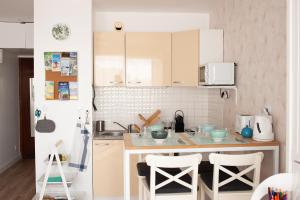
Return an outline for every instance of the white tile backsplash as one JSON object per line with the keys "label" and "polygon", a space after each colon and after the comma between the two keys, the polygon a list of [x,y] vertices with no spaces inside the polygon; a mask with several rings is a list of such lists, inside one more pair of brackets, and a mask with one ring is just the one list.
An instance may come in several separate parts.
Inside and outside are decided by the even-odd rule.
{"label": "white tile backsplash", "polygon": [[219,95],[219,90],[213,89],[208,89],[190,88],[184,87],[180,88],[166,87],[144,88],[109,87],[100,87],[95,88],[96,96],[95,101],[98,111],[94,112],[94,120],[106,120],[106,129],[113,129],[118,128],[110,122],[116,121],[124,125],[134,123],[138,125],[142,124],[141,120],[136,116],[140,113],[147,118],[158,109],[162,110],[161,117],[161,121],[173,121],[175,111],[180,109],[184,112],[185,118],[185,127],[188,128],[195,127],[202,123],[206,123],[208,122],[217,124],[218,126],[222,126],[223,122],[223,101]]}

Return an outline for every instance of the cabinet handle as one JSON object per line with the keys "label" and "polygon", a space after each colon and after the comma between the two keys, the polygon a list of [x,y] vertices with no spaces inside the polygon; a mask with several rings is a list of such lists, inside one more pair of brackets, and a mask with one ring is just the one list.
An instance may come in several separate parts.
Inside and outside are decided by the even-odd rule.
{"label": "cabinet handle", "polygon": [[131,83],[137,84],[141,84],[143,82],[139,81],[131,82],[132,81],[127,81],[128,84],[133,84]]}
{"label": "cabinet handle", "polygon": [[111,81],[108,83],[113,84],[120,84],[124,82],[122,81],[118,81],[120,82],[116,81]]}
{"label": "cabinet handle", "polygon": [[109,146],[111,144],[107,143],[95,143],[96,146]]}
{"label": "cabinet handle", "polygon": [[173,81],[174,84],[182,84],[184,82],[178,81]]}

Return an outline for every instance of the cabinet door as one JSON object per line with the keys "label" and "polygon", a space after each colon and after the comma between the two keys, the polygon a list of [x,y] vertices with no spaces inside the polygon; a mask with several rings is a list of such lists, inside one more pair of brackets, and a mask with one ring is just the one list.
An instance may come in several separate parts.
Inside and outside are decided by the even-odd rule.
{"label": "cabinet door", "polygon": [[3,48],[25,48],[25,26],[24,24],[14,23],[10,23],[0,22],[0,47]]}
{"label": "cabinet door", "polygon": [[95,86],[121,86],[125,85],[125,34],[121,32],[98,32],[94,34],[94,80]]}
{"label": "cabinet door", "polygon": [[34,48],[34,24],[32,23],[28,23],[24,25],[25,27],[25,47],[30,49],[33,48]]}
{"label": "cabinet door", "polygon": [[[93,183],[94,199],[122,199],[123,197],[123,144],[123,140],[93,140]],[[136,165],[137,161],[137,156],[131,156],[131,196],[137,196],[137,190],[138,186]]]}
{"label": "cabinet door", "polygon": [[206,30],[200,30],[200,41],[199,39],[200,45],[200,65],[203,65],[207,63],[218,62],[223,62],[223,30],[217,29],[210,29]]}
{"label": "cabinet door", "polygon": [[199,55],[199,30],[194,30],[192,31],[176,32],[172,34],[172,86],[198,86],[198,77]]}
{"label": "cabinet door", "polygon": [[126,33],[126,80],[127,86],[171,86],[171,33],[142,33],[138,32],[136,33]]}
{"label": "cabinet door", "polygon": [[98,140],[94,141],[93,148],[93,181],[94,197],[102,197],[100,198],[109,197],[119,197],[123,195],[123,154],[122,156],[123,148],[123,141],[117,140]]}

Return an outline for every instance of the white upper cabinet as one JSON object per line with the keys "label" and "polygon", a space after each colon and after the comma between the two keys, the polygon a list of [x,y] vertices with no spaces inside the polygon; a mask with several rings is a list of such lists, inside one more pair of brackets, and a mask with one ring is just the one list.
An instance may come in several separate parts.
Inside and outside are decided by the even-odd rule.
{"label": "white upper cabinet", "polygon": [[25,29],[25,48],[33,49],[34,47],[34,24],[32,23],[26,23],[25,25],[24,23]]}
{"label": "white upper cabinet", "polygon": [[22,24],[16,23],[0,23],[0,48],[25,48],[25,31],[24,27],[26,27]]}
{"label": "white upper cabinet", "polygon": [[94,82],[95,86],[125,86],[125,33],[121,32],[98,32],[94,34]]}
{"label": "white upper cabinet", "polygon": [[223,62],[223,30],[219,29],[210,29],[206,30],[200,30],[199,37],[200,37],[199,42],[200,53],[199,62],[200,65],[203,65],[207,63],[218,62]]}
{"label": "white upper cabinet", "polygon": [[22,24],[18,23],[8,23],[0,22],[0,48],[33,48],[33,23]]}

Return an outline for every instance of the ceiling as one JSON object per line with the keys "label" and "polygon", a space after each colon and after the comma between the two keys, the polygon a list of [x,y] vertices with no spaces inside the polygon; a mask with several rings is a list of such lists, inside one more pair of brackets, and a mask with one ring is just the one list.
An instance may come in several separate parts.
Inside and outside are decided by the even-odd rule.
{"label": "ceiling", "polygon": [[[93,0],[94,10],[99,11],[124,12],[209,12],[212,7],[215,6],[218,0]],[[33,0],[0,0],[0,21],[17,22],[33,22]]]}
{"label": "ceiling", "polygon": [[124,12],[209,12],[216,4],[218,0],[93,0],[94,8],[97,11],[101,11]]}
{"label": "ceiling", "polygon": [[33,1],[35,0],[0,0],[0,21],[17,22],[32,22],[34,13],[33,10]]}

